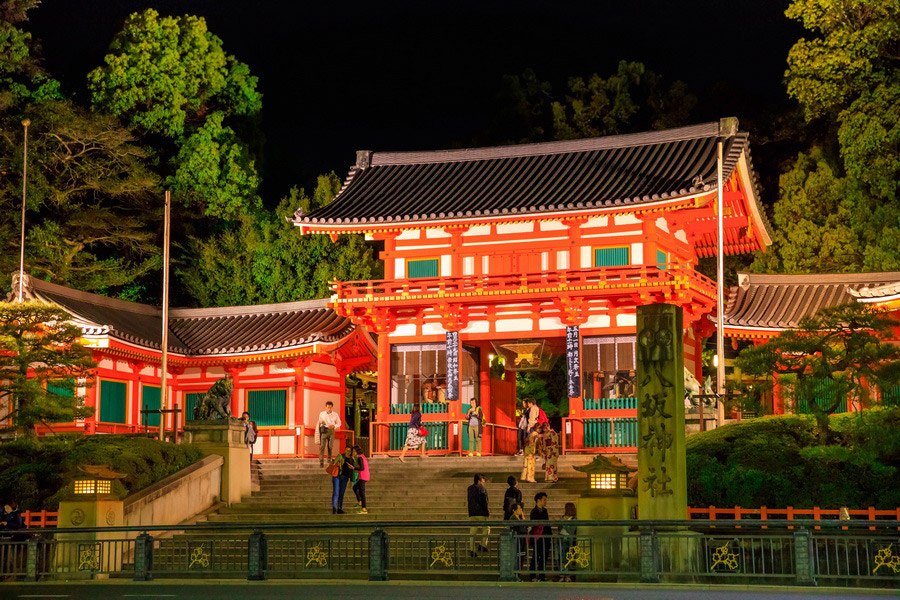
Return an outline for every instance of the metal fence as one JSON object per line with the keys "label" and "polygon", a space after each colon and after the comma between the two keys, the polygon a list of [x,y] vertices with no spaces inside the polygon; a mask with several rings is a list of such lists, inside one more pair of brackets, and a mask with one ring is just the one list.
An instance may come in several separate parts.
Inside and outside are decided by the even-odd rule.
{"label": "metal fence", "polygon": [[0,540],[0,577],[24,580],[90,578],[98,575],[143,580],[168,577],[195,578],[210,577],[262,580],[267,578],[470,579],[508,581],[537,579],[590,581],[778,584],[900,587],[900,521],[868,521],[838,522],[797,520],[787,523],[768,522],[687,520],[683,521],[609,521],[517,522],[513,527],[509,521],[272,523],[250,530],[245,525],[227,524],[163,527],[131,537],[141,529],[125,527],[97,529],[47,529],[30,531],[28,540]]}

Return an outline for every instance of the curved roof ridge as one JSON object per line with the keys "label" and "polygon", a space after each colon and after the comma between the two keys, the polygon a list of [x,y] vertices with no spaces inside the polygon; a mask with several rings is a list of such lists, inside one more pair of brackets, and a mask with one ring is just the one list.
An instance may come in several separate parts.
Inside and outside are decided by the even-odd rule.
{"label": "curved roof ridge", "polygon": [[497,159],[614,149],[717,136],[720,130],[720,122],[710,122],[701,124],[672,129],[571,140],[445,150],[372,152],[370,156],[370,166],[379,166],[438,163]]}
{"label": "curved roof ridge", "polygon": [[78,290],[72,288],[38,279],[26,273],[24,283],[25,287],[39,292],[46,292],[74,300],[91,303],[95,305],[151,316],[157,316],[161,313],[159,308],[151,305],[133,302]]}
{"label": "curved roof ridge", "polygon": [[889,281],[900,281],[900,272],[843,273],[780,274],[761,274],[746,272],[739,272],[738,275],[741,285],[786,285],[802,283],[817,284],[842,284],[869,283],[880,280]]}

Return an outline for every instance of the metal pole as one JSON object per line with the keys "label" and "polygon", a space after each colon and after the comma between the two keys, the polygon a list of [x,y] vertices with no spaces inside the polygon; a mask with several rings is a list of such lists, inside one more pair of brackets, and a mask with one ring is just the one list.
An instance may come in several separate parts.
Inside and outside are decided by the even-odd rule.
{"label": "metal pole", "polygon": [[20,261],[18,292],[18,302],[23,302],[24,274],[25,238],[26,202],[27,178],[27,157],[28,149],[27,145],[28,137],[28,128],[30,124],[30,119],[25,119],[21,122],[24,128],[23,170],[22,191],[21,222]]}
{"label": "metal pole", "polygon": [[723,396],[725,392],[724,324],[724,227],[723,223],[724,203],[723,160],[723,142],[721,138],[717,145],[717,280],[717,319],[716,342],[717,361],[716,374],[716,391],[719,396],[716,407],[716,423],[717,427],[724,424],[724,407]]}
{"label": "metal pole", "polygon": [[[168,389],[167,382],[167,355],[168,333],[168,314],[169,264],[170,216],[171,201],[170,196],[170,191],[166,191],[165,195],[163,267],[162,314],[161,371],[161,387],[160,410],[166,410]],[[164,440],[166,413],[160,412],[159,439]]]}

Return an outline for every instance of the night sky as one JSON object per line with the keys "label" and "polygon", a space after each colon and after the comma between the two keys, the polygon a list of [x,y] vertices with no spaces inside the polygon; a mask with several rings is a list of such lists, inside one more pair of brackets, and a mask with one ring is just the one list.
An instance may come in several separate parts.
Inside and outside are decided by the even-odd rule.
{"label": "night sky", "polygon": [[496,113],[496,93],[503,74],[519,74],[530,66],[559,93],[569,76],[611,75],[620,59],[640,61],[669,81],[682,78],[700,99],[694,122],[736,115],[754,135],[754,156],[766,152],[759,139],[773,113],[790,107],[782,81],[788,48],[804,33],[798,24],[783,17],[788,0],[548,1],[412,1],[364,2],[192,0],[157,2],[130,0],[45,0],[25,26],[42,40],[46,67],[63,82],[67,91],[86,101],[85,74],[99,64],[127,14],[152,6],[163,14],[193,14],[205,17],[211,31],[223,39],[225,50],[249,65],[263,93],[262,127],[266,142],[261,164],[266,202],[271,205],[294,184],[309,185],[316,174],[334,169],[343,178],[358,149],[383,150],[437,149],[456,146],[485,130]]}

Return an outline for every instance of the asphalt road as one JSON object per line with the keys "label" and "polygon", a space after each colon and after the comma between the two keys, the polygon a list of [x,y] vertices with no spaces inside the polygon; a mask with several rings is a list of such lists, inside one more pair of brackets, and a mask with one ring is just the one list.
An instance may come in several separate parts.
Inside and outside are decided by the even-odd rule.
{"label": "asphalt road", "polygon": [[897,590],[860,590],[768,588],[684,586],[631,585],[621,586],[562,584],[505,584],[412,582],[394,583],[354,582],[350,583],[292,582],[242,582],[206,580],[207,581],[130,583],[110,582],[63,582],[28,584],[0,583],[0,600],[151,600],[155,599],[176,600],[382,600],[430,599],[439,600],[675,600],[789,600],[881,599],[898,595]]}

